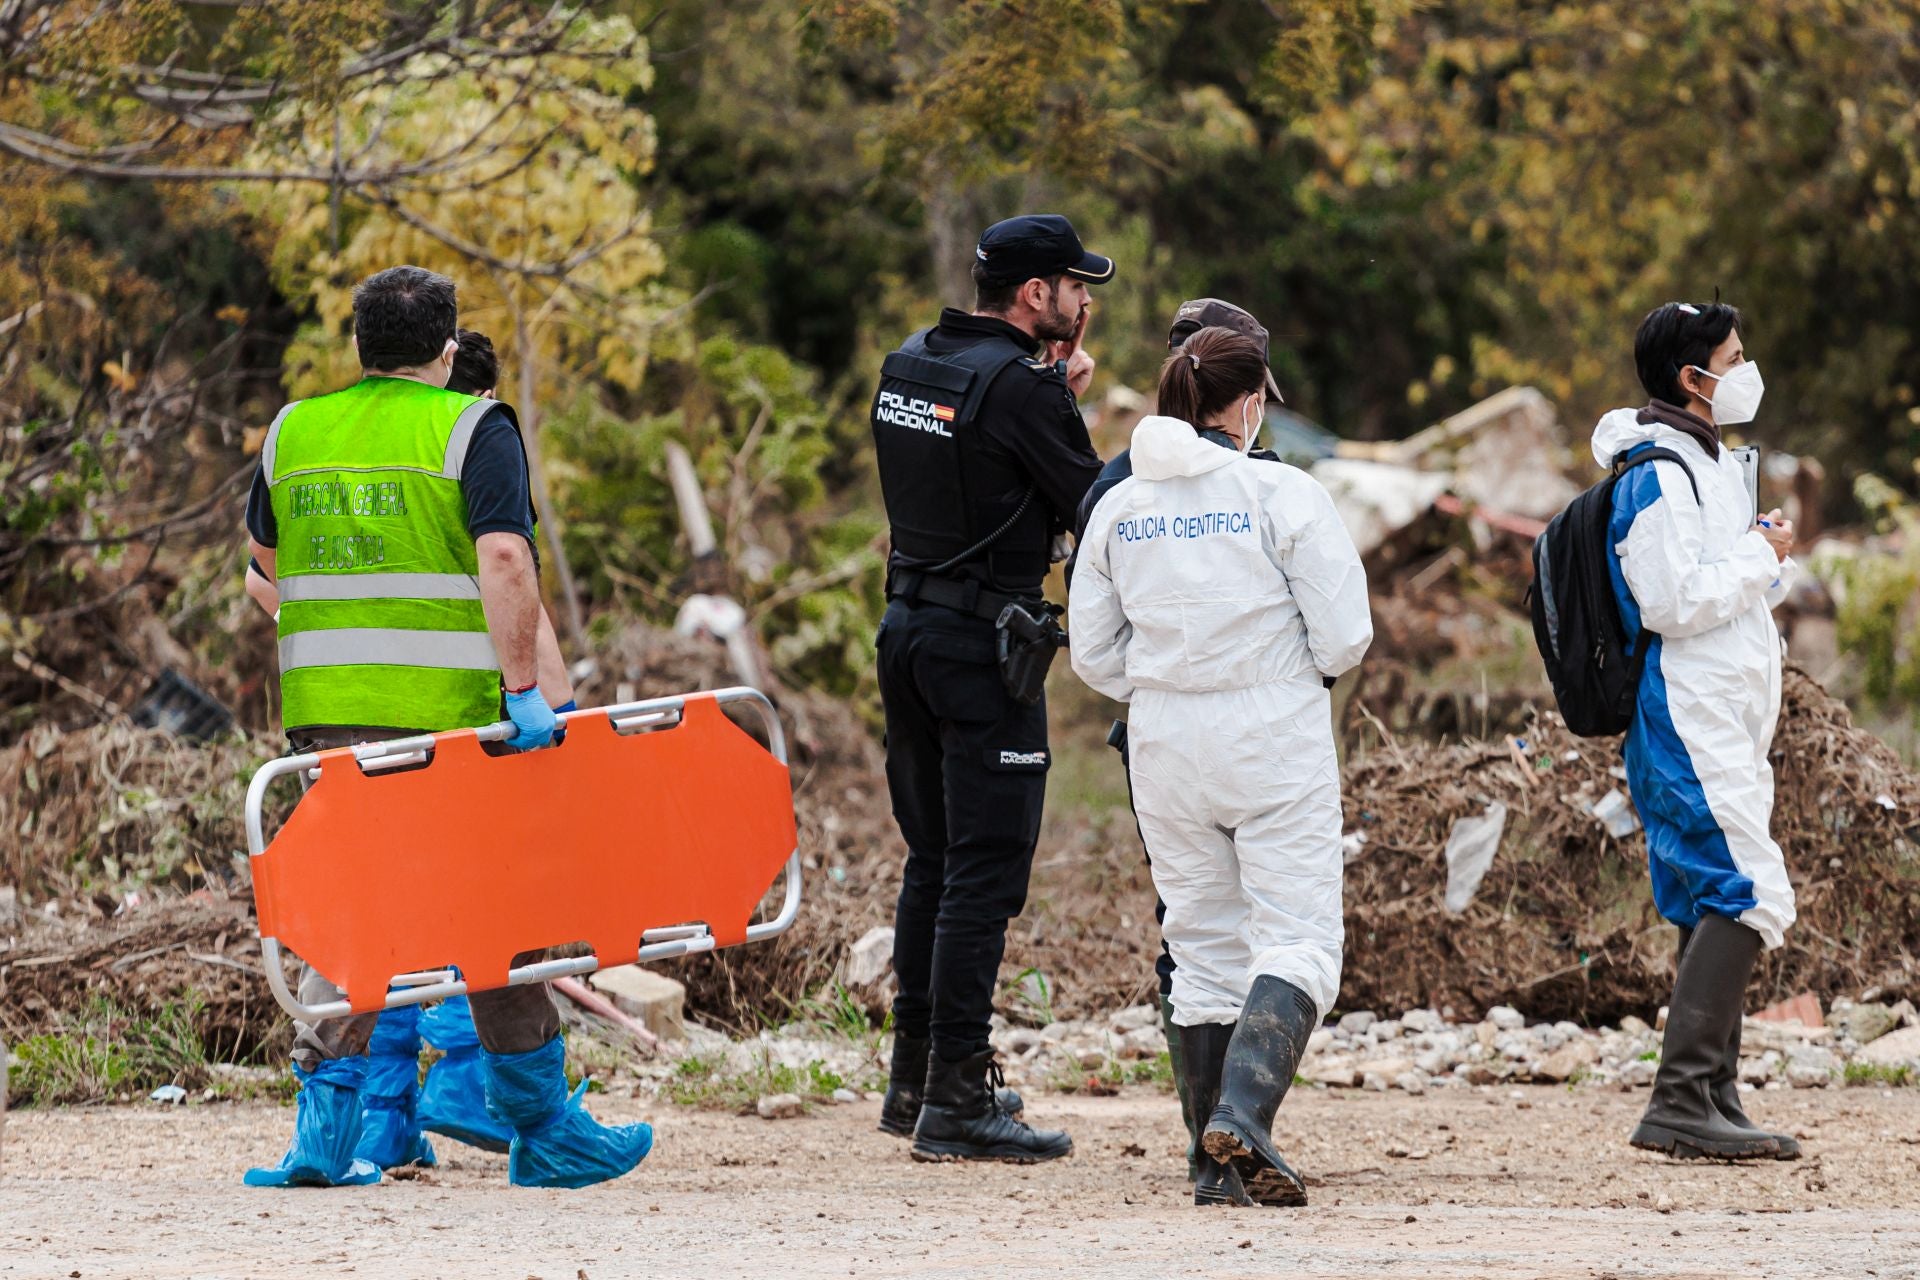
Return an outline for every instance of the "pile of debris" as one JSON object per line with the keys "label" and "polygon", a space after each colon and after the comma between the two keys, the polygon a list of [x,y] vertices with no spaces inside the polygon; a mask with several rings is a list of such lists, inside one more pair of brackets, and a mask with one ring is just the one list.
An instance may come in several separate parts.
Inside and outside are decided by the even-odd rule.
{"label": "pile of debris", "polygon": [[[0,751],[0,828],[15,835],[0,851],[0,1035],[31,1034],[103,996],[133,1012],[152,1012],[192,990],[206,997],[206,1044],[246,1056],[284,1036],[284,1021],[260,977],[242,816],[247,781],[258,764],[278,753],[278,742],[263,735],[198,744],[117,721],[68,733],[34,732]],[[807,897],[795,927],[774,941],[660,965],[687,986],[686,1010],[721,1026],[754,1027],[783,1020],[841,972],[854,941],[892,920],[902,849],[891,817],[879,743],[848,703],[813,691],[789,690],[774,694],[788,737]],[[1152,900],[1130,820],[1124,812],[1095,827],[1049,828],[1050,859],[1036,872],[1033,904],[1009,938],[1009,964],[1042,967],[1061,986],[1060,1010],[1073,1014],[1125,1003],[1151,975]],[[633,623],[607,637],[588,701],[612,702],[737,683],[728,651],[710,642]],[[286,784],[272,796],[283,812],[298,794]]]}
{"label": "pile of debris", "polygon": [[[1346,769],[1347,927],[1342,1003],[1349,1008],[1487,1008],[1507,1003],[1536,1017],[1591,1025],[1651,1014],[1671,987],[1674,930],[1655,914],[1647,886],[1644,842],[1627,798],[1617,742],[1574,739],[1554,715],[1541,712],[1523,738],[1443,746],[1382,741]],[[1835,995],[1873,987],[1920,996],[1920,778],[1801,671],[1790,667],[1772,759],[1777,779],[1774,825],[1798,895],[1799,920],[1780,949],[1763,954],[1755,982],[1769,1000],[1806,989]]]}

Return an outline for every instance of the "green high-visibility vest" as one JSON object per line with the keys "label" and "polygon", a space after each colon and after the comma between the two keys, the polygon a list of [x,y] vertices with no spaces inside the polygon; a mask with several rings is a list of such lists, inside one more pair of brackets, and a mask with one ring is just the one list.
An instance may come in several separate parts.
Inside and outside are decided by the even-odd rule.
{"label": "green high-visibility vest", "polygon": [[279,645],[284,726],[345,725],[389,726],[434,731],[490,723],[500,715],[500,673],[479,594],[477,553],[459,481],[472,434],[488,411],[506,406],[402,378],[369,377],[347,390],[289,404],[271,424],[260,460],[277,526],[276,577],[280,600]]}

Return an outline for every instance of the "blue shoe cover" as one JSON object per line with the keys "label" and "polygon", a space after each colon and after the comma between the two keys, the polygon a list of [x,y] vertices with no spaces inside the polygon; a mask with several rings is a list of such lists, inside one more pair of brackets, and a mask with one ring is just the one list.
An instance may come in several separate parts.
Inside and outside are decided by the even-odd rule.
{"label": "blue shoe cover", "polygon": [[416,1116],[416,1101],[419,1091],[419,1011],[416,1005],[382,1011],[369,1042],[366,1071],[361,1089],[362,1133],[354,1155],[384,1170],[411,1164],[430,1168],[437,1163],[432,1146],[421,1132]]}
{"label": "blue shoe cover", "polygon": [[296,1105],[295,1133],[290,1147],[277,1166],[251,1169],[244,1176],[245,1185],[265,1187],[312,1186],[359,1186],[380,1182],[380,1169],[353,1156],[361,1131],[359,1089],[365,1074],[366,1059],[356,1057],[323,1061],[311,1072],[294,1069],[301,1086]]}
{"label": "blue shoe cover", "polygon": [[651,1125],[602,1126],[586,1113],[580,1101],[588,1086],[585,1081],[569,1096],[566,1090],[563,1041],[557,1036],[539,1049],[516,1055],[483,1054],[490,1104],[496,1116],[514,1129],[508,1180],[515,1186],[580,1188],[616,1178],[632,1170],[649,1152],[653,1143]]}
{"label": "blue shoe cover", "polygon": [[418,1029],[425,1040],[445,1055],[429,1068],[415,1111],[421,1128],[488,1151],[508,1153],[513,1131],[487,1113],[485,1079],[480,1057],[481,1050],[466,997],[454,997],[421,1012]]}

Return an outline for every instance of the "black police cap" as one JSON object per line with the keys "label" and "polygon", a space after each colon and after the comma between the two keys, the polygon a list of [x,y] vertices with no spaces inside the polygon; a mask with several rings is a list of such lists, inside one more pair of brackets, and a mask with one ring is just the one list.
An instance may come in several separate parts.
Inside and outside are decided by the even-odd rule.
{"label": "black police cap", "polygon": [[991,226],[981,235],[975,254],[992,279],[1006,283],[1066,274],[1090,283],[1104,283],[1112,279],[1115,267],[1111,259],[1086,251],[1067,218],[1053,214],[1029,214],[1007,219]]}

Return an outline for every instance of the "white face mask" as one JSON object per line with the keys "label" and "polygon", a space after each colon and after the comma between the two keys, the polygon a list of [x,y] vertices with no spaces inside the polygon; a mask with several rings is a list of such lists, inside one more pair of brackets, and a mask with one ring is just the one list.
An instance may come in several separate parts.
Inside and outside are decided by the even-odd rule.
{"label": "white face mask", "polygon": [[[1241,411],[1242,421],[1242,438],[1240,452],[1244,455],[1249,453],[1254,446],[1264,421],[1264,391],[1258,400],[1251,396],[1243,399]],[[1247,411],[1249,406],[1255,406],[1255,412],[1250,423]]]}
{"label": "white face mask", "polygon": [[1764,392],[1764,384],[1756,362],[1746,361],[1721,376],[1694,365],[1696,372],[1716,380],[1716,386],[1710,401],[1716,425],[1735,425],[1751,422],[1757,414]]}

